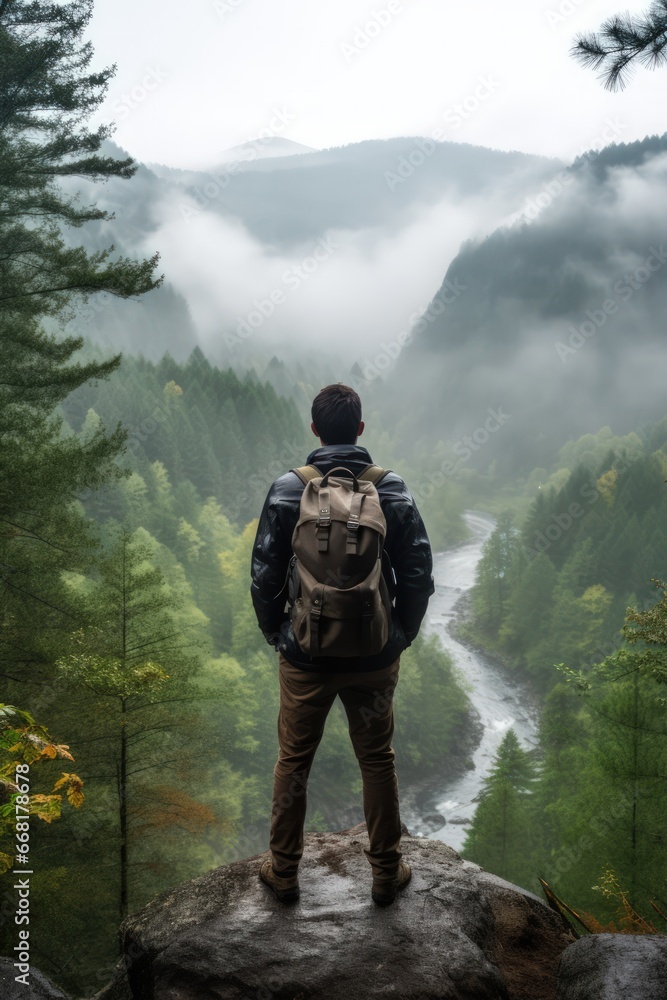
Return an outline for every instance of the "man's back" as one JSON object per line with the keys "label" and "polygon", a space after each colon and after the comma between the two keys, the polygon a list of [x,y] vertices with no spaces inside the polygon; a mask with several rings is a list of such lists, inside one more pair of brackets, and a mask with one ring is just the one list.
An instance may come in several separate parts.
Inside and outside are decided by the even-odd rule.
{"label": "man's back", "polygon": [[[423,522],[413,499],[402,478],[393,472],[388,472],[376,486],[387,525],[387,533],[384,546],[396,579],[386,581],[395,597],[387,645],[377,656],[347,658],[311,657],[303,653],[296,642],[290,622],[285,613],[286,579],[292,552],[292,535],[297,522],[304,483],[291,471],[276,479],[268,492],[261,515],[252,556],[251,573],[252,577],[251,592],[260,628],[291,664],[309,670],[374,671],[393,662],[416,636],[427,607],[429,598],[434,592],[431,548]],[[342,466],[354,474],[360,474],[372,461],[368,451],[356,444],[324,445],[309,454],[305,464],[314,465],[324,474],[337,466]]]}

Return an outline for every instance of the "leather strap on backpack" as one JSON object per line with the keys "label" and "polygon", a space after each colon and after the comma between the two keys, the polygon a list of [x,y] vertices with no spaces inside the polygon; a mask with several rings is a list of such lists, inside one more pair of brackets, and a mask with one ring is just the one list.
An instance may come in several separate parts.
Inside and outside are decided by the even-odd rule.
{"label": "leather strap on backpack", "polygon": [[358,479],[362,479],[370,482],[377,486],[377,485],[385,475],[389,473],[392,470],[386,470],[381,467],[374,464],[369,464],[358,477]]}
{"label": "leather strap on backpack", "polygon": [[315,465],[309,465],[308,466],[296,468],[290,470],[300,478],[304,485],[304,486],[314,479],[322,476],[324,474]]}
{"label": "leather strap on backpack", "polygon": [[[371,482],[375,485],[387,474],[391,471],[383,468],[374,464],[369,464],[356,478]],[[314,464],[302,467],[290,469],[301,479],[305,487],[309,481],[324,475]]]}
{"label": "leather strap on backpack", "polygon": [[357,553],[358,531],[360,523],[361,510],[365,495],[364,493],[355,493],[351,501],[349,519],[347,523],[347,532],[346,555],[352,555]]}

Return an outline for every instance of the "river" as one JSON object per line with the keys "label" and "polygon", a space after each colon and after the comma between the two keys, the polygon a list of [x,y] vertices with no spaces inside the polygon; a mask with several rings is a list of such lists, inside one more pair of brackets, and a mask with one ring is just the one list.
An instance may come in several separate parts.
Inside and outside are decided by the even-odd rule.
{"label": "river", "polygon": [[474,767],[448,781],[446,774],[436,783],[431,783],[428,802],[416,807],[401,808],[401,816],[412,834],[441,840],[460,852],[475,810],[480,790],[502,738],[509,728],[513,728],[522,746],[528,748],[536,745],[539,708],[534,694],[524,685],[483,655],[465,647],[451,636],[447,628],[455,615],[454,607],[461,595],[472,587],[484,543],[493,531],[496,522],[488,515],[468,510],[464,518],[472,533],[469,540],[457,547],[434,555],[434,578],[436,590],[430,601],[424,628],[428,635],[436,632],[469,686],[468,693],[482,728],[480,743],[471,755]]}

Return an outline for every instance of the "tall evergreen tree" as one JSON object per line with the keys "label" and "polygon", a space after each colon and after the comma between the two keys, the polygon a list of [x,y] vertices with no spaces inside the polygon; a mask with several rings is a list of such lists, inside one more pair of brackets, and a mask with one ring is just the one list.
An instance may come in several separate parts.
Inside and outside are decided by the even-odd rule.
{"label": "tall evergreen tree", "polygon": [[[183,625],[183,597],[167,585],[162,569],[155,565],[153,548],[140,538],[144,531],[133,535],[123,528],[109,553],[97,563],[97,580],[78,582],[85,625],[72,635],[71,650],[57,662],[71,696],[80,700],[83,717],[97,719],[95,735],[82,735],[79,741],[82,748],[90,747],[89,758],[100,782],[114,782],[117,792],[116,822],[118,842],[116,860],[119,918],[124,919],[132,897],[131,852],[135,847],[132,827],[141,816],[144,835],[147,828],[146,808],[156,796],[151,786],[165,786],[169,772],[182,775],[190,768],[204,768],[198,752],[206,747],[205,735],[199,730],[196,712],[183,709],[200,695],[192,682],[201,666],[201,655],[209,644],[203,633],[205,618],[192,609]],[[175,800],[172,804],[173,824],[182,823],[184,815]]]}
{"label": "tall evergreen tree", "polygon": [[62,225],[77,227],[88,221],[110,219],[108,213],[93,206],[81,206],[58,187],[58,178],[84,176],[95,180],[110,177],[130,178],[137,168],[131,159],[119,160],[98,154],[103,141],[111,135],[112,126],[102,125],[91,131],[85,123],[103,100],[115,67],[91,73],[92,45],[82,37],[92,15],[93,0],[74,0],[64,5],[36,0],[5,0],[0,6],[0,182],[3,194],[0,216],[0,309],[31,316],[54,315],[69,304],[72,294],[104,290],[125,297],[146,291],[161,283],[153,277],[158,255],[148,260],[113,259],[114,247],[88,255],[82,247],[68,246],[61,232]]}
{"label": "tall evergreen tree", "polygon": [[534,827],[530,796],[536,777],[536,771],[529,752],[522,749],[514,731],[511,727],[503,739],[493,761],[490,772],[483,785],[473,822],[463,846],[462,853],[488,870],[514,883],[527,886],[533,881],[530,863],[534,838]]}

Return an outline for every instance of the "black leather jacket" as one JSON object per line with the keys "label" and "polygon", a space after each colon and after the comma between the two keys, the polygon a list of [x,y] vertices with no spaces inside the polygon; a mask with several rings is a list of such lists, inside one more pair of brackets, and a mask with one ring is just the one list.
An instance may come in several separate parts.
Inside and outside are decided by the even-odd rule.
{"label": "black leather jacket", "polygon": [[[417,635],[431,596],[435,591],[432,573],[432,553],[426,530],[414,500],[401,477],[391,471],[376,486],[387,525],[385,547],[396,578],[395,597],[388,642],[376,656],[352,658],[311,657],[303,653],[295,640],[288,614],[285,610],[286,593],[285,584],[292,549],[291,540],[298,517],[303,484],[295,473],[287,472],[272,483],[263,506],[252,553],[251,570],[251,594],[259,626],[266,638],[293,665],[308,670],[342,671],[371,671],[390,665]],[[372,460],[367,450],[357,445],[325,445],[311,452],[304,464],[314,464],[324,473],[339,465],[359,474]]]}

